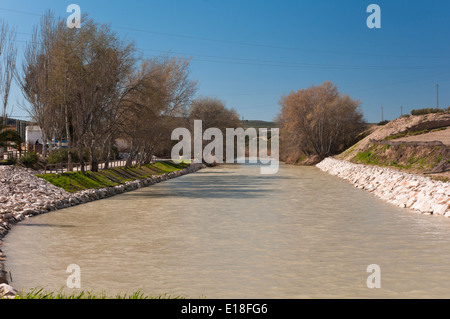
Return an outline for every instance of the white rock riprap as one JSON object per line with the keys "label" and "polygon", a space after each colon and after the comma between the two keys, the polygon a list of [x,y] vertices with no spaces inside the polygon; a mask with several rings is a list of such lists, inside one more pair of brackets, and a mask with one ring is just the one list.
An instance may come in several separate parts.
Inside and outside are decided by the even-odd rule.
{"label": "white rock riprap", "polygon": [[0,299],[14,299],[18,291],[10,285],[3,283],[4,284],[0,284]]}
{"label": "white rock riprap", "polygon": [[407,208],[423,214],[432,214],[450,217],[450,183],[446,183],[428,178],[423,176],[405,173],[393,169],[382,167],[357,164],[331,158],[326,158],[316,166],[321,170],[350,182],[357,187],[368,191],[372,193],[376,196],[390,203],[403,208]]}
{"label": "white rock riprap", "polygon": [[[91,189],[82,191],[75,193],[70,193],[49,183],[43,179],[36,177],[36,171],[29,169],[11,166],[0,166],[0,247],[2,243],[1,240],[7,233],[13,224],[31,216],[37,215],[51,211],[81,204],[88,202],[113,196],[122,193],[158,183],[173,178],[194,172],[206,167],[204,164],[191,164],[184,169],[164,174],[152,176],[144,179],[131,181],[125,183],[117,186],[98,189]],[[7,283],[7,275],[3,264],[5,257],[0,248],[0,284]]]}

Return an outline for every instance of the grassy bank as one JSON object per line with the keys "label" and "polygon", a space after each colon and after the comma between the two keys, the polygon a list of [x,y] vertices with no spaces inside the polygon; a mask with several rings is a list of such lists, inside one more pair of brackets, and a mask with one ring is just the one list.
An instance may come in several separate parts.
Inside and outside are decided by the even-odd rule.
{"label": "grassy bank", "polygon": [[372,143],[363,151],[358,152],[350,161],[354,163],[359,163],[369,165],[386,166],[410,173],[417,174],[434,174],[434,176],[428,175],[430,177],[444,182],[448,182],[449,178],[440,174],[449,170],[450,164],[449,153],[449,149],[446,145],[436,146],[419,145],[400,143],[395,144],[383,143],[385,144]]}
{"label": "grassy bank", "polygon": [[345,160],[355,163],[388,167],[409,173],[422,175],[445,182],[450,181],[450,150],[447,131],[448,132],[450,124],[450,114],[442,113],[444,114],[429,114],[399,118],[390,122],[386,125],[374,127],[373,131],[367,136],[357,143],[340,154],[335,156],[336,159]]}
{"label": "grassy bank", "polygon": [[382,145],[378,144],[373,144],[364,151],[360,152],[351,160],[356,163],[361,163],[370,165],[391,166],[396,168],[409,169],[420,171],[430,171],[443,161],[446,154],[446,150],[445,146],[440,147],[440,146],[429,147],[423,146],[413,146],[402,144],[395,145],[387,144]]}
{"label": "grassy bank", "polygon": [[36,176],[44,179],[54,185],[72,193],[88,189],[92,189],[116,186],[124,183],[128,181],[136,180],[150,177],[153,175],[158,175],[180,170],[189,165],[190,164],[182,163],[177,164],[170,161],[152,163],[138,167],[129,167],[131,168],[118,167],[102,170],[98,172],[69,172],[57,174],[41,174]]}

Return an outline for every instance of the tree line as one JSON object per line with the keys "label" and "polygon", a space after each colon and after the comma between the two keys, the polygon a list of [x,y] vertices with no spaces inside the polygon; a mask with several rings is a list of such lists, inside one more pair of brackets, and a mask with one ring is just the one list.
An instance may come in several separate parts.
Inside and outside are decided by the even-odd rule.
{"label": "tree line", "polygon": [[[168,155],[174,142],[170,140],[172,130],[177,127],[190,127],[192,116],[208,120],[214,115],[223,123],[233,121],[233,125],[240,126],[238,114],[233,110],[227,109],[222,101],[209,98],[194,98],[199,83],[190,77],[190,60],[166,55],[143,59],[138,57],[136,46],[133,42],[121,39],[108,25],[100,24],[85,15],[81,28],[67,28],[64,20],[56,18],[51,12],[47,12],[33,30],[32,39],[26,45],[21,72],[17,73],[18,83],[29,105],[29,113],[42,131],[44,141],[55,139],[66,140],[68,169],[72,168],[74,157],[81,163],[82,171],[88,162],[93,172],[98,170],[100,160],[106,160],[106,167],[118,140],[124,141],[127,146],[127,166],[148,164],[155,155]],[[43,155],[55,151],[53,145],[43,142]],[[216,114],[210,114],[213,108]]]}
{"label": "tree line", "polygon": [[[226,128],[242,127],[239,115],[235,110],[227,108],[222,100],[209,97],[195,97],[199,83],[191,78],[190,59],[162,55],[151,58],[141,58],[133,41],[121,39],[108,25],[98,23],[84,15],[82,28],[67,28],[65,20],[56,17],[49,10],[33,30],[31,40],[26,44],[21,68],[15,68],[15,49],[13,32],[5,25],[0,24],[0,57],[2,48],[6,48],[0,85],[5,110],[10,85],[13,73],[26,100],[29,113],[43,132],[43,155],[55,152],[53,144],[44,142],[54,139],[67,141],[67,169],[71,170],[74,160],[80,163],[82,171],[88,163],[92,171],[98,171],[100,161],[106,160],[106,168],[119,140],[127,145],[127,166],[148,164],[154,156],[169,156],[175,141],[171,141],[171,132],[178,127],[190,128],[192,133],[194,120],[202,120],[204,130],[210,127],[220,128],[224,133]],[[275,121],[280,129],[281,159],[293,162],[301,156],[317,156],[321,158],[340,152],[353,142],[364,129],[364,120],[358,102],[341,93],[330,81],[321,85],[293,92],[280,99],[281,112]]]}

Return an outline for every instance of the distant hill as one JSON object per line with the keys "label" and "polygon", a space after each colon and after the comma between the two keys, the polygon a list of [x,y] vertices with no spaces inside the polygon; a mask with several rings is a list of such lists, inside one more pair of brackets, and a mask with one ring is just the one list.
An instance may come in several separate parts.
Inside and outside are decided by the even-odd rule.
{"label": "distant hill", "polygon": [[256,128],[275,128],[278,126],[273,122],[258,120],[243,120],[242,123],[243,128],[247,128],[251,127]]}

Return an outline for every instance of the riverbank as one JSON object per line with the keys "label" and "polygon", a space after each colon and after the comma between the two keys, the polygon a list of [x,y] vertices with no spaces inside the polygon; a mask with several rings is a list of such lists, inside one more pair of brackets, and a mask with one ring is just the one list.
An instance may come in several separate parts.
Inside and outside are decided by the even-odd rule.
{"label": "riverbank", "polygon": [[[41,178],[38,178],[35,174],[40,173],[33,170],[14,166],[0,166],[0,247],[2,243],[1,239],[8,233],[12,225],[28,217],[93,201],[109,197],[126,192],[134,190],[197,171],[205,167],[205,164],[190,164],[184,168],[166,173],[164,173],[127,181],[118,185],[92,189],[86,189],[72,193],[60,188]],[[0,248],[0,279],[0,284],[4,283],[8,283],[8,275],[4,267],[4,262],[6,258]]]}
{"label": "riverbank", "polygon": [[315,166],[323,171],[343,179],[351,183],[356,187],[369,191],[382,200],[400,207],[409,209],[419,213],[436,215],[450,217],[450,183],[431,179],[427,177],[403,172],[390,168],[371,165],[355,164],[348,161],[331,158],[326,158]]}

